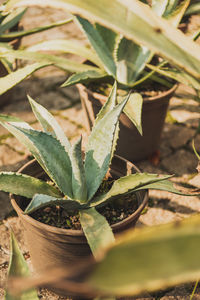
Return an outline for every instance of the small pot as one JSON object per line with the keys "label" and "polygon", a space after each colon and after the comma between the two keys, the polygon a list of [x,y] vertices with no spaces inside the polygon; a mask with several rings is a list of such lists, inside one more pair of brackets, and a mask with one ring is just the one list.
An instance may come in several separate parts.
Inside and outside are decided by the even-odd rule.
{"label": "small pot", "polygon": [[[159,148],[160,141],[166,115],[170,99],[174,93],[177,86],[176,85],[169,90],[164,92],[163,92],[156,96],[144,98],[143,106],[142,111],[142,122],[143,136],[141,136],[135,126],[127,116],[123,113],[121,114],[120,119],[120,128],[119,137],[116,150],[116,154],[123,157],[128,160],[132,162],[140,161],[149,157]],[[97,93],[91,91],[81,84],[78,84],[77,87],[79,91],[83,109],[86,117],[87,124],[87,128],[88,132],[90,132],[97,114],[101,108],[107,100],[107,97]]]}
{"label": "small pot", "polygon": [[[19,196],[10,195],[12,205],[16,211],[24,227],[25,236],[31,259],[34,271],[39,274],[50,269],[66,266],[66,269],[71,267],[78,261],[83,261],[87,256],[91,255],[91,251],[82,230],[73,230],[63,229],[47,225],[40,222],[27,215],[23,214],[23,211],[27,205],[27,199]],[[148,201],[148,191],[142,191],[136,192],[138,207],[130,216],[118,223],[111,226],[113,231],[115,234],[120,233],[129,228],[133,228],[140,215]],[[111,164],[110,173],[116,178],[140,171],[131,163],[120,157],[114,156]],[[32,160],[21,168],[18,172],[23,173],[39,178],[44,178],[44,172],[43,170],[36,160]],[[51,290],[61,295],[65,295],[62,290],[58,290],[51,287]]]}

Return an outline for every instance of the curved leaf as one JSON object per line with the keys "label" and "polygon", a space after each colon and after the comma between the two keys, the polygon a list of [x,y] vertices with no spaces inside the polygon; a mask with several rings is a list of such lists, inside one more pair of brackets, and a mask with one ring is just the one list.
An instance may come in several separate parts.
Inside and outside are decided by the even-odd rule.
{"label": "curved leaf", "polygon": [[28,97],[29,101],[33,111],[36,117],[42,126],[44,130],[44,131],[52,133],[53,136],[56,137],[65,148],[66,151],[68,152],[71,146],[69,141],[64,132],[56,120],[49,111],[35,101],[29,96]]}
{"label": "curved leaf", "polygon": [[168,14],[166,16],[167,20],[174,26],[177,27],[181,21],[189,5],[190,1],[191,0],[183,0],[185,1],[181,1],[181,3],[174,9]]}
{"label": "curved leaf", "polygon": [[129,95],[119,104],[113,109],[104,116],[93,128],[86,147],[85,169],[88,195],[88,201],[92,198],[94,194],[97,190],[108,169],[111,160],[114,138],[118,121],[119,116],[121,112],[129,99]]}
{"label": "curved leaf", "polygon": [[102,195],[92,198],[90,206],[94,206],[98,205],[106,201],[111,198],[116,196],[125,194],[140,190],[148,189],[148,185],[155,183],[155,186],[159,184],[160,181],[163,181],[171,177],[170,175],[165,175],[159,178],[157,174],[139,173],[134,173],[136,174],[131,174],[127,176],[119,178],[118,180],[115,180],[110,190],[106,193]]}
{"label": "curved leaf", "polygon": [[17,8],[19,9],[16,9],[10,13],[9,13],[7,17],[6,16],[2,22],[1,21],[0,28],[0,35],[1,35],[6,31],[10,29],[16,25],[22,18],[27,9]]}
{"label": "curved leaf", "polygon": [[61,197],[61,194],[58,189],[57,189],[53,186],[43,181],[33,177],[24,174],[9,172],[0,172],[0,190],[29,198],[31,198],[36,194],[38,193],[47,195],[55,197]]}
{"label": "curved leaf", "polygon": [[59,205],[63,207],[64,207],[65,210],[69,212],[72,212],[79,209],[80,208],[80,204],[76,201],[66,199],[62,198],[58,198],[47,195],[41,194],[35,194],[32,200],[26,208],[24,212],[26,214],[32,213],[32,212],[36,211],[36,210],[46,206]]}
{"label": "curved leaf", "polygon": [[38,63],[39,62],[26,66],[11,73],[6,76],[0,78],[0,95],[4,93],[19,83],[30,75],[34,72],[39,69],[47,66],[51,64],[48,62],[42,62]]}
{"label": "curved leaf", "polygon": [[133,123],[136,127],[140,134],[142,135],[142,110],[143,100],[142,96],[138,93],[131,93],[130,96],[129,100],[125,107],[124,108],[124,112]]}
{"label": "curved leaf", "polygon": [[70,86],[79,83],[84,83],[86,84],[90,82],[91,81],[98,79],[105,78],[107,75],[108,74],[103,71],[101,71],[100,69],[97,71],[91,70],[75,74],[74,74],[67,79],[61,86],[62,87]]}
{"label": "curved leaf", "polygon": [[[56,184],[63,193],[71,198],[73,197],[72,190],[72,175],[71,162],[68,154],[65,150],[61,143],[50,134],[34,130],[21,128],[16,128],[21,132],[29,139],[37,150],[40,155],[41,159],[47,170],[50,177]],[[33,149],[28,149],[32,152],[33,156],[35,153],[31,151]]]}
{"label": "curved leaf", "polygon": [[111,245],[115,242],[114,234],[113,234],[112,230],[107,221],[102,215],[95,210],[95,208],[91,208],[89,209],[80,211],[80,222],[89,245],[94,256],[95,257],[99,257],[97,256],[101,253],[102,249]]}

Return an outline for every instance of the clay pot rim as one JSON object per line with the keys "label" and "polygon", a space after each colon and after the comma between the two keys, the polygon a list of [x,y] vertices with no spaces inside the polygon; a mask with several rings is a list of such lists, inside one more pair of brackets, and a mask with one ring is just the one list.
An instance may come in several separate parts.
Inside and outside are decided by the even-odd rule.
{"label": "clay pot rim", "polygon": [[[176,82],[170,89],[169,89],[163,92],[162,92],[155,96],[149,97],[144,97],[143,100],[146,104],[151,102],[152,101],[161,100],[161,99],[166,97],[171,94],[173,94],[176,89],[177,89],[178,85]],[[99,93],[95,92],[94,92],[90,90],[85,86],[82,84],[80,83],[76,85],[80,87],[80,89],[84,89],[88,94],[100,101],[106,102],[108,97]]]}
{"label": "clay pot rim", "polygon": [[[65,234],[65,235],[78,236],[84,236],[83,230],[65,229],[52,226],[43,223],[36,220],[28,215],[25,215],[22,210],[18,205],[15,199],[14,198],[13,194],[10,194],[11,203],[16,212],[20,215],[20,217],[33,226],[37,227],[38,228],[44,229],[50,232],[62,235]],[[123,220],[115,224],[111,225],[113,232],[117,232],[120,228],[122,226],[129,222],[130,219],[134,219],[136,217],[141,214],[142,211],[146,205],[148,201],[148,190],[144,190],[145,194],[144,193],[143,199],[141,203],[135,211],[129,216]],[[134,164],[127,160],[117,155],[113,155],[119,159],[124,161],[133,167],[137,171],[141,172]],[[34,159],[27,163],[18,170],[19,173],[23,172],[24,168],[28,167],[26,166],[31,166],[36,160]]]}

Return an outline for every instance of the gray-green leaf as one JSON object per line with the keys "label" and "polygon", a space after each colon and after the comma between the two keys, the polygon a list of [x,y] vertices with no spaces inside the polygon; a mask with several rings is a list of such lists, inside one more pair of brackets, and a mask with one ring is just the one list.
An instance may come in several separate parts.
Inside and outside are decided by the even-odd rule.
{"label": "gray-green leaf", "polygon": [[61,195],[60,191],[53,186],[41,180],[24,174],[9,172],[0,172],[0,190],[29,198],[31,198],[37,193],[43,194],[55,197],[61,197]]}
{"label": "gray-green leaf", "polygon": [[95,257],[100,253],[101,253],[102,249],[114,243],[115,239],[112,230],[107,221],[102,215],[95,210],[95,208],[91,208],[89,209],[80,211],[80,222],[86,237],[89,245],[94,256]]}

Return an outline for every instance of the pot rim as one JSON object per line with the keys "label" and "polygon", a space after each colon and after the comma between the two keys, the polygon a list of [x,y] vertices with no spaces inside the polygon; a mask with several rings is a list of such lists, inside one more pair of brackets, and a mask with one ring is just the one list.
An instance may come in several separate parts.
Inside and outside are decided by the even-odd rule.
{"label": "pot rim", "polygon": [[[66,229],[60,228],[53,226],[48,225],[36,220],[28,215],[24,214],[22,209],[20,208],[15,199],[13,194],[10,194],[11,203],[13,207],[17,213],[20,217],[33,226],[39,228],[41,228],[50,232],[58,234],[62,234],[74,236],[85,236],[83,230]],[[120,228],[122,226],[129,222],[130,219],[134,219],[134,217],[136,217],[141,214],[142,211],[146,205],[148,201],[148,190],[144,190],[144,194],[142,202],[140,204],[136,210],[130,215],[126,218],[121,221],[111,225],[113,232],[117,232]],[[120,156],[116,155],[113,156],[119,159],[135,169],[137,172],[141,172],[134,164]],[[17,172],[19,173],[23,172],[26,167],[30,166],[35,162],[37,162],[35,158],[20,168]]]}
{"label": "pot rim", "polygon": [[[143,100],[145,103],[149,103],[150,101],[154,101],[159,100],[168,96],[174,93],[178,86],[178,85],[176,82],[171,88],[158,94],[158,95],[150,97],[144,97]],[[89,89],[85,86],[83,84],[79,83],[78,85],[77,83],[78,88],[83,89],[90,95],[94,98],[101,101],[106,102],[108,97],[97,92],[94,92]]]}

